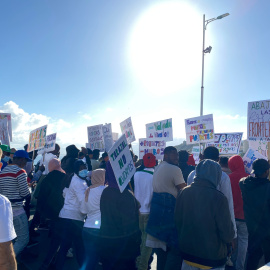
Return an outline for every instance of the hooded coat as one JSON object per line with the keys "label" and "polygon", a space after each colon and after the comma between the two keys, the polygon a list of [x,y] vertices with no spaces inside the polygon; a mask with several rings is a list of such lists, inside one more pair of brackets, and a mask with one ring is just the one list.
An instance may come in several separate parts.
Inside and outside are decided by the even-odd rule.
{"label": "hooded coat", "polygon": [[243,206],[243,201],[241,191],[239,184],[239,182],[243,177],[247,177],[249,175],[245,172],[244,163],[241,157],[242,156],[237,155],[231,157],[228,161],[228,165],[232,173],[230,174],[229,174],[232,190],[233,199],[234,207],[235,218],[241,220],[245,220]]}
{"label": "hooded coat", "polygon": [[225,265],[227,257],[227,243],[231,242],[234,236],[234,231],[227,199],[221,192],[216,189],[221,179],[222,170],[220,166],[217,162],[210,160],[203,160],[198,164],[194,181],[191,185],[184,188],[179,194],[176,200],[175,215],[175,220],[178,233],[178,239],[180,251],[184,260],[205,266],[217,268]]}

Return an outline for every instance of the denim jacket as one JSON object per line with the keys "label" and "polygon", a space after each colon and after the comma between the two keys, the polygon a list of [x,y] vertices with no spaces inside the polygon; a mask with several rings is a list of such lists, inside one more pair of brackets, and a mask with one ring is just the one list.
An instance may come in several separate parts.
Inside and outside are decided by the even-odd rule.
{"label": "denim jacket", "polygon": [[177,237],[177,233],[174,220],[174,212],[176,200],[174,196],[168,193],[154,193],[152,198],[150,211],[149,218],[146,230],[148,234],[162,241],[166,242],[168,246],[173,247],[177,247],[178,245]]}

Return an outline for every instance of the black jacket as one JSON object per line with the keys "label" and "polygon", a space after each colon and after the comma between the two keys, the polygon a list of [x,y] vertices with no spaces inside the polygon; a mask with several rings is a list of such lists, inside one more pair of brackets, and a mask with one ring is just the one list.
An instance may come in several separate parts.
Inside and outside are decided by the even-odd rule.
{"label": "black jacket", "polygon": [[234,231],[227,199],[222,193],[218,191],[212,183],[208,181],[198,180],[193,183],[182,190],[179,194],[176,200],[175,217],[176,226],[178,233],[179,246],[183,259],[186,260],[203,265],[216,268],[225,265],[227,257],[227,244],[233,240],[234,235]]}
{"label": "black jacket", "polygon": [[242,194],[243,201],[244,205],[243,204],[245,218],[249,234],[251,236],[255,235],[255,238],[262,238],[267,235],[270,235],[270,181],[266,178],[258,178],[250,176],[241,179],[239,183]]}
{"label": "black jacket", "polygon": [[37,201],[37,208],[40,212],[43,217],[51,219],[55,219],[58,218],[60,210],[61,210],[64,204],[63,191],[63,190],[65,186],[65,181],[67,180],[67,176],[66,174],[56,170],[55,170],[51,172],[46,176],[41,184],[41,186]]}

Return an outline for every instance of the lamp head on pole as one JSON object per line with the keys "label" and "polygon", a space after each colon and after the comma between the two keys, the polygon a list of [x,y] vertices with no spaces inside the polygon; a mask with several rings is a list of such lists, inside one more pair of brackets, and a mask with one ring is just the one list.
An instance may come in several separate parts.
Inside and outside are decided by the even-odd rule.
{"label": "lamp head on pole", "polygon": [[224,13],[226,14],[223,14],[217,17],[216,19],[221,19],[225,17],[231,15],[228,13]]}

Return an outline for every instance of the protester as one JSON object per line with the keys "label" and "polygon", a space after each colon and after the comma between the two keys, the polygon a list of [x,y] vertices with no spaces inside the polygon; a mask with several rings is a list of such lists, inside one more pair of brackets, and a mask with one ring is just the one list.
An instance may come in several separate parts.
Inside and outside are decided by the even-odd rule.
{"label": "protester", "polygon": [[10,147],[7,145],[2,144],[1,143],[0,148],[2,151],[1,160],[2,166],[2,170],[9,164],[10,158]]}
{"label": "protester", "polygon": [[12,212],[11,205],[8,199],[0,194],[0,249],[0,269],[3,270],[13,270],[17,269],[17,265],[12,242],[16,237],[16,235],[13,224],[13,217]]}
{"label": "protester", "polygon": [[102,160],[99,166],[99,168],[107,169],[106,168],[106,163],[109,159],[108,153],[106,152],[105,151],[102,155]]}
{"label": "protester", "polygon": [[[26,171],[27,177],[32,171],[33,167],[33,163],[32,161],[28,161],[25,166],[24,169]],[[33,154],[34,152],[34,157],[36,157],[36,155],[37,151],[32,152],[34,151],[28,153],[30,159],[33,159]],[[28,148],[28,144],[24,145],[24,149],[27,153]]]}
{"label": "protester", "polygon": [[109,186],[104,189],[100,199],[101,221],[100,233],[101,239],[100,243],[101,245],[101,261],[104,270],[122,270],[127,269],[132,270],[136,270],[136,259],[140,252],[141,233],[139,227],[139,204],[131,191],[126,188],[121,194],[114,174],[109,160],[106,165],[106,182]]}
{"label": "protester", "polygon": [[84,221],[85,215],[80,212],[80,208],[81,204],[84,200],[85,196],[85,192],[87,188],[86,178],[88,173],[85,163],[81,160],[77,160],[74,164],[74,174],[70,183],[69,188],[64,190],[64,195],[65,199],[63,208],[61,210],[59,215],[62,228],[60,250],[59,250],[56,262],[56,269],[61,269],[63,268],[67,253],[73,242],[75,248],[76,258],[80,267],[83,265],[84,259],[84,250],[82,238],[82,232]]}
{"label": "protester", "polygon": [[99,168],[100,162],[97,160],[99,160],[100,150],[96,149],[94,149],[93,152],[93,158],[91,160],[92,170],[95,170]]}
{"label": "protester", "polygon": [[193,154],[189,154],[189,155],[188,159],[187,164],[195,167],[196,165],[195,160]]}
{"label": "protester", "polygon": [[13,158],[14,155],[17,150],[18,149],[12,148],[11,148],[10,152],[10,156],[11,162],[12,164]]}
{"label": "protester", "polygon": [[85,199],[82,203],[80,209],[83,214],[87,214],[87,217],[85,221],[83,230],[82,235],[84,244],[85,252],[85,261],[81,270],[95,270],[100,258],[100,247],[99,249],[100,236],[99,234],[101,222],[100,201],[101,195],[106,186],[104,186],[105,180],[105,169],[96,169],[92,174],[91,178],[92,184],[87,190],[85,195]]}
{"label": "protester", "polygon": [[59,214],[64,205],[63,190],[65,186],[66,176],[65,172],[61,169],[61,161],[53,157],[48,164],[48,169],[49,173],[42,182],[37,202],[37,210],[43,218],[50,219],[50,234],[51,240],[49,249],[41,267],[39,268],[44,270],[48,268],[60,245],[61,241],[60,235],[62,230],[62,224],[60,221]]}
{"label": "protester", "polygon": [[233,227],[226,197],[216,189],[221,180],[222,172],[220,166],[217,162],[206,159],[197,164],[194,182],[189,186],[183,189],[178,196],[176,202],[175,215],[175,219],[178,235],[179,246],[183,260],[182,270],[213,269],[224,269],[227,258],[227,244],[232,241],[235,233]]}
{"label": "protester", "polygon": [[223,156],[219,158],[219,163],[221,167],[222,171],[229,175],[231,172],[231,171],[229,167],[228,162],[229,158],[225,156]]}
{"label": "protester", "polygon": [[243,206],[243,201],[239,184],[240,179],[249,175],[245,172],[244,163],[240,155],[235,155],[228,160],[228,166],[231,172],[232,172],[229,176],[231,183],[232,191],[234,206],[234,211],[236,223],[237,231],[237,248],[234,249],[232,256],[232,260],[234,264],[236,270],[244,270],[246,255],[248,243],[248,233],[245,221]]}
{"label": "protester", "polygon": [[[233,203],[232,190],[229,176],[224,172],[222,170],[221,180],[216,188],[225,195],[228,201],[232,222],[234,226],[235,236],[234,238],[238,237],[237,236],[237,232],[235,220],[234,210]],[[212,146],[207,146],[209,147],[206,147],[203,153],[200,158],[203,159],[209,159],[218,162],[219,160],[219,151],[216,147]],[[195,169],[193,172],[192,171],[188,177],[187,185],[188,184],[189,185],[194,182],[195,173]]]}
{"label": "protester", "polygon": [[143,161],[145,168],[141,171],[137,171],[134,176],[134,182],[135,196],[141,205],[139,219],[139,224],[142,235],[142,238],[140,248],[140,255],[137,259],[137,266],[138,270],[148,270],[148,262],[152,252],[152,248],[146,246],[146,240],[147,234],[145,230],[147,225],[150,211],[150,205],[153,193],[153,180],[154,168],[156,164],[156,158],[152,153],[148,153],[143,156]]}
{"label": "protester", "polygon": [[[27,244],[29,240],[28,223],[28,219],[26,214],[29,210],[29,206],[31,197],[29,191],[27,181],[27,175],[23,169],[28,161],[31,161],[29,157],[27,152],[23,150],[19,150],[15,152],[13,159],[13,164],[5,167],[0,173],[0,194],[6,196],[10,201],[12,206],[13,216],[13,221],[17,237],[14,244],[14,251],[16,256],[24,249]],[[23,203],[25,199],[25,204],[26,212]]]}
{"label": "protester", "polygon": [[2,149],[0,147],[0,171],[1,171],[3,164],[1,161],[2,153]]}
{"label": "protester", "polygon": [[260,260],[264,255],[265,263],[270,262],[270,182],[268,178],[269,174],[269,162],[263,159],[258,159],[253,162],[252,167],[253,169],[251,173],[256,175],[254,176],[249,176],[242,179],[239,184],[242,194],[245,219],[248,230],[248,245],[246,270],[253,270],[257,269]]}
{"label": "protester", "polygon": [[63,157],[61,161],[61,165],[62,169],[66,172],[67,175],[71,176],[74,172],[74,165],[76,161],[78,158],[79,149],[74,145],[68,145],[70,146],[66,147],[66,152],[67,152],[66,156]]}
{"label": "protester", "polygon": [[148,234],[146,244],[147,247],[152,247],[157,256],[157,270],[168,269],[181,269],[181,258],[178,253],[177,234],[174,222],[174,211],[176,198],[179,191],[186,186],[182,173],[178,165],[178,160],[179,158],[176,147],[169,146],[164,149],[164,159],[155,170],[153,177],[153,197],[151,202],[150,213],[146,231]]}
{"label": "protester", "polygon": [[178,152],[179,158],[179,168],[181,169],[185,182],[187,182],[188,175],[195,169],[195,166],[188,165],[187,163],[189,159],[189,154],[186,150],[182,150]]}
{"label": "protester", "polygon": [[42,157],[39,167],[40,166],[44,165],[45,169],[43,172],[43,175],[48,175],[49,172],[48,165],[51,160],[54,159],[58,158],[60,154],[60,147],[56,142],[55,147],[55,149],[54,150],[44,154],[44,161]]}

